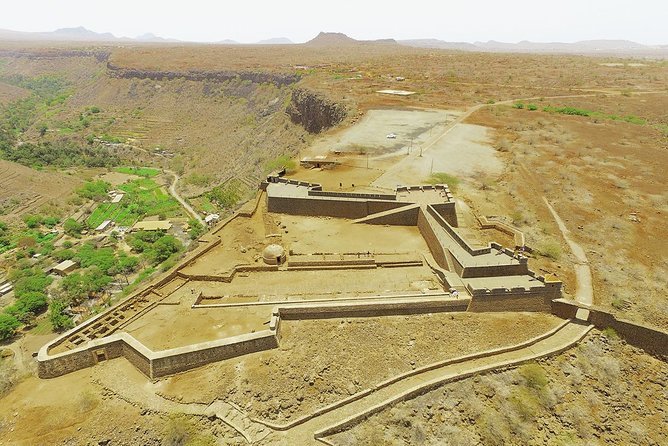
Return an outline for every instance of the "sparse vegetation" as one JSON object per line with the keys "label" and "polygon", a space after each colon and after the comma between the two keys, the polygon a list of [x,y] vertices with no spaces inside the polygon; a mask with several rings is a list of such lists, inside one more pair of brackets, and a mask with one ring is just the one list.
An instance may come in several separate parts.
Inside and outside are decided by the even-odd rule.
{"label": "sparse vegetation", "polygon": [[452,191],[456,191],[459,185],[459,179],[454,176],[444,172],[435,172],[428,178],[427,183],[430,184],[446,184]]}
{"label": "sparse vegetation", "polygon": [[561,257],[562,251],[560,244],[556,242],[552,241],[545,241],[540,243],[536,251],[539,255],[553,260],[557,260]]}
{"label": "sparse vegetation", "polygon": [[283,155],[267,162],[265,168],[265,172],[268,173],[279,170],[284,169],[289,173],[294,172],[296,165],[295,161],[291,157],[287,155]]}

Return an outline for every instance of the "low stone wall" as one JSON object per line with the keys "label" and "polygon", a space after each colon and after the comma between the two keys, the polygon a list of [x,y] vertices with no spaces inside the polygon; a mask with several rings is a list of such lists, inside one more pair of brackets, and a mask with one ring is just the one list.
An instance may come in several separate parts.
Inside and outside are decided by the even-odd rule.
{"label": "low stone wall", "polygon": [[84,347],[49,357],[44,348],[38,353],[38,377],[43,378],[52,378],[93,366],[99,362],[98,355],[103,360],[109,360],[123,356],[149,378],[156,378],[181,372],[214,362],[246,354],[278,347],[276,332],[278,325],[274,322],[273,329],[217,340],[164,351],[154,352],[126,332],[91,341]]}
{"label": "low stone wall", "polygon": [[668,332],[655,327],[618,318],[609,312],[597,307],[581,304],[563,299],[557,299],[552,301],[552,313],[563,318],[575,318],[577,311],[581,308],[589,310],[589,321],[599,329],[612,328],[624,339],[630,344],[643,349],[649,353],[668,359]]}
{"label": "low stone wall", "polygon": [[462,278],[470,278],[489,277],[521,275],[528,274],[528,267],[527,263],[521,263],[517,264],[473,266],[465,266],[462,273],[460,274]]}
{"label": "low stone wall", "polygon": [[103,353],[105,359],[112,359],[123,356],[123,342],[120,335],[113,335],[103,339],[90,341],[87,345],[71,351],[65,352],[49,357],[46,352],[46,346],[42,348],[38,354],[38,365],[37,370],[39,378],[50,378],[59,376],[89,367],[99,363],[95,353]]}
{"label": "low stone wall", "polygon": [[247,354],[279,347],[274,331],[268,330],[264,331],[237,336],[220,340],[165,351],[157,352],[151,360],[151,378],[157,378],[185,371],[218,361]]}
{"label": "low stone wall", "polygon": [[318,267],[341,266],[371,265],[375,266],[375,258],[341,258],[338,256],[329,256],[333,258],[322,258],[326,256],[308,255],[301,255],[299,256],[291,256],[287,261],[288,268],[293,267]]}
{"label": "low stone wall", "polygon": [[278,308],[281,319],[290,320],[319,319],[353,317],[372,317],[394,315],[421,314],[437,312],[466,311],[469,303],[468,299],[446,301],[426,298],[424,300],[409,302],[392,302],[354,303],[328,303],[301,305],[292,305]]}
{"label": "low stone wall", "polygon": [[514,239],[515,247],[525,247],[525,240],[524,233],[510,225],[500,221],[488,218],[484,217],[477,217],[482,229],[493,229],[511,236]]}
{"label": "low stone wall", "polygon": [[514,293],[510,291],[503,294],[492,294],[485,296],[478,295],[471,298],[471,302],[467,311],[476,312],[551,312],[551,302],[554,297],[549,291],[543,292],[539,291],[531,292],[520,292]]}
{"label": "low stone wall", "polygon": [[387,301],[366,303],[324,302],[320,304],[288,304],[274,309],[268,330],[252,333],[156,352],[152,351],[128,333],[120,333],[88,342],[85,346],[66,352],[50,356],[45,345],[38,354],[38,377],[43,378],[52,378],[98,364],[98,356],[102,361],[124,356],[143,373],[150,378],[157,378],[185,371],[218,361],[278,347],[279,343],[281,319],[310,319],[415,314],[449,311],[465,311],[469,303],[469,299],[447,300],[426,297],[418,300],[387,299]]}

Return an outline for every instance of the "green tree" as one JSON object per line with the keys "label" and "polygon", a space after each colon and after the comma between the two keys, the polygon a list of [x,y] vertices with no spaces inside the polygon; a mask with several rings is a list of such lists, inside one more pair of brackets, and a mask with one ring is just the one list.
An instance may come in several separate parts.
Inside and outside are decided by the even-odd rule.
{"label": "green tree", "polygon": [[101,201],[107,197],[107,192],[110,190],[111,186],[110,184],[106,182],[101,180],[92,181],[85,183],[83,187],[76,191],[81,197],[97,201]]}
{"label": "green tree", "polygon": [[58,331],[63,330],[69,329],[74,327],[74,323],[72,319],[66,312],[69,305],[67,302],[61,299],[54,299],[49,305],[49,319],[54,329]]}
{"label": "green tree", "polygon": [[21,324],[17,318],[9,314],[4,313],[0,315],[0,341],[8,339],[14,336],[18,328]]}
{"label": "green tree", "polygon": [[65,233],[71,236],[76,236],[80,235],[82,230],[83,230],[83,225],[75,220],[71,218],[69,218],[64,222],[63,226],[64,226]]}
{"label": "green tree", "polygon": [[180,241],[174,237],[168,235],[160,238],[153,244],[149,252],[149,256],[153,261],[153,263],[160,263],[168,259],[171,255],[180,251],[183,247]]}

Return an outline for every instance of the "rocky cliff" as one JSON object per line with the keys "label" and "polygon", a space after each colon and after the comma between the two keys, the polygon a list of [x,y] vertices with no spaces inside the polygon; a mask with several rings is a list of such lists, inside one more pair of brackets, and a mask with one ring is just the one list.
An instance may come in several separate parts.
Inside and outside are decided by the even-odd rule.
{"label": "rocky cliff", "polygon": [[108,74],[113,77],[129,79],[132,78],[158,80],[170,80],[180,78],[195,81],[217,81],[222,82],[234,79],[248,80],[255,83],[271,83],[277,86],[281,86],[293,84],[300,80],[300,76],[295,74],[259,72],[253,71],[187,71],[183,72],[143,70],[131,68],[125,68],[116,66],[111,63],[107,63]]}
{"label": "rocky cliff", "polygon": [[302,89],[295,89],[292,94],[291,102],[286,111],[289,115],[293,123],[300,124],[310,133],[318,133],[339,123],[344,119],[347,113],[345,106],[331,101],[313,92]]}

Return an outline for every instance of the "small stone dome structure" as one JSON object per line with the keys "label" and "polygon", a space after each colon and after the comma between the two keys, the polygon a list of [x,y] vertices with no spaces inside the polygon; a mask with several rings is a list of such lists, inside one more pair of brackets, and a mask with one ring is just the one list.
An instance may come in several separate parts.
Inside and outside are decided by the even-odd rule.
{"label": "small stone dome structure", "polygon": [[285,262],[286,258],[286,254],[284,249],[282,246],[275,244],[271,244],[266,247],[263,252],[263,260],[266,264],[273,265],[279,265]]}

